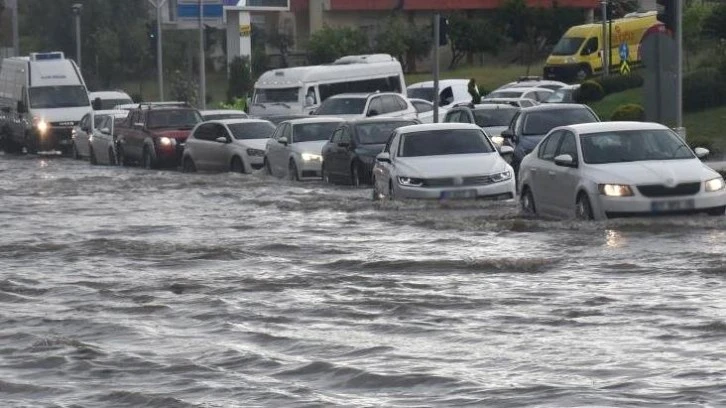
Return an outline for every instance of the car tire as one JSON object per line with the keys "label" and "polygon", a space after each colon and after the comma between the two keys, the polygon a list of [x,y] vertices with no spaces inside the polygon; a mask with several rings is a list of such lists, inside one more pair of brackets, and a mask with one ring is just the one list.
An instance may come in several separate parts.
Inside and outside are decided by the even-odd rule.
{"label": "car tire", "polygon": [[322,177],[323,181],[327,184],[332,184],[330,175],[325,164],[323,163],[321,170]]}
{"label": "car tire", "polygon": [[534,198],[530,188],[525,186],[520,196],[520,207],[522,214],[530,216],[536,215],[536,208]]}
{"label": "car tire", "polygon": [[38,147],[36,141],[32,136],[33,135],[26,134],[25,140],[26,152],[29,154],[37,154],[38,150]]}
{"label": "car tire", "polygon": [[187,173],[193,173],[197,171],[193,160],[189,156],[185,156],[182,161],[182,172]]}
{"label": "car tire", "polygon": [[98,162],[95,155],[93,148],[89,146],[89,161],[91,165],[98,165]]}
{"label": "car tire", "polygon": [[263,166],[267,175],[272,175],[272,169],[270,164],[267,158],[265,157],[263,161]]}
{"label": "car tire", "polygon": [[723,216],[726,212],[726,206],[722,206],[720,207],[711,208],[707,210],[706,209],[706,213],[711,216]]}
{"label": "car tire", "polygon": [[351,167],[350,177],[351,183],[351,185],[355,188],[360,188],[360,187],[362,183],[361,182],[359,170],[359,166],[358,164],[354,162]]}
{"label": "car tire", "polygon": [[81,158],[76,146],[75,143],[72,143],[71,152],[71,158],[74,160],[80,160]]}
{"label": "car tire", "polygon": [[124,154],[124,150],[122,146],[119,144],[117,148],[117,164],[122,167],[128,166],[127,165],[127,163],[126,158]]}
{"label": "car tire", "polygon": [[389,181],[389,186],[388,199],[391,200],[395,200],[395,191],[393,183],[393,181]]}
{"label": "car tire", "polygon": [[236,173],[244,174],[245,172],[245,167],[243,162],[238,156],[234,156],[231,162],[230,167],[230,171]]}
{"label": "car tire", "polygon": [[116,158],[114,154],[114,152],[112,148],[109,148],[108,151],[108,161],[110,166],[114,166],[118,163],[116,163]]}
{"label": "car tire", "polygon": [[297,166],[294,160],[290,160],[288,168],[288,178],[292,181],[300,181],[300,179]]}
{"label": "car tire", "polygon": [[150,149],[146,146],[143,151],[142,158],[142,167],[145,169],[149,170],[154,168],[155,167],[155,163],[153,162],[153,158]]}
{"label": "car tire", "polygon": [[381,196],[379,190],[378,192],[377,184],[374,177],[374,179],[372,181],[373,186],[372,193],[372,200],[375,201],[380,201]]}
{"label": "car tire", "polygon": [[593,220],[593,213],[591,203],[588,196],[585,192],[580,192],[577,197],[575,211],[575,215],[577,219],[582,220]]}

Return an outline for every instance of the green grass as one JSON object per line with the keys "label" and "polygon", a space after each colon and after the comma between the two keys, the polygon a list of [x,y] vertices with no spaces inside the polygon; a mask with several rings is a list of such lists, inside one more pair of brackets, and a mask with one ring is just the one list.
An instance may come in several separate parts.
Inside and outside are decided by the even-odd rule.
{"label": "green grass", "polygon": [[[136,80],[127,81],[119,86],[119,88],[130,94],[141,94],[143,101],[159,101],[157,76],[143,78]],[[207,75],[206,90],[207,96],[212,98],[212,102],[206,105],[210,108],[215,107],[226,99],[227,83],[226,73],[211,73]],[[172,100],[172,89],[168,76],[165,76],[164,87],[165,98],[167,101]]]}
{"label": "green grass", "polygon": [[643,101],[642,88],[636,88],[609,95],[600,101],[591,103],[589,105],[602,120],[611,120],[612,115],[619,106],[626,104],[633,103],[643,105]]}
{"label": "green grass", "polygon": [[[468,79],[475,78],[480,89],[490,91],[504,84],[515,80],[522,76],[527,75],[534,75],[538,76],[542,75],[543,62],[531,66],[528,74],[526,65],[513,65],[501,66],[493,65],[482,66],[462,67],[452,70],[442,70],[440,73],[440,79]],[[432,73],[416,73],[406,75],[405,79],[407,85],[418,82],[434,80]]]}

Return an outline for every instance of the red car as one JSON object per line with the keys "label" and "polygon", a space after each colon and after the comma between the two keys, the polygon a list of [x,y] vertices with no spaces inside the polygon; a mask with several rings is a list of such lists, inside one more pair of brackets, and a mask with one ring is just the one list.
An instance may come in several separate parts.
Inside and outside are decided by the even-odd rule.
{"label": "red car", "polygon": [[180,165],[185,143],[192,129],[202,121],[202,116],[197,110],[188,105],[182,106],[146,104],[140,104],[138,108],[131,110],[126,120],[115,128],[118,155],[120,164],[138,163],[143,167],[148,169],[162,167],[170,167],[174,168]]}

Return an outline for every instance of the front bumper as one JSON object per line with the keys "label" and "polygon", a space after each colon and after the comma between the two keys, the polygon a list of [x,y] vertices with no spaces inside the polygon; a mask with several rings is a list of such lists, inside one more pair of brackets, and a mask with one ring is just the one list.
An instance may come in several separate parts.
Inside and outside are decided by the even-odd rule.
{"label": "front bumper", "polygon": [[263,168],[264,164],[264,156],[253,156],[247,155],[247,162],[252,170],[257,170]]}
{"label": "front bumper", "polygon": [[300,160],[299,164],[300,178],[303,179],[318,179],[322,178],[322,161],[308,161]]}
{"label": "front bumper", "polygon": [[70,150],[72,143],[72,127],[62,127],[50,126],[45,132],[41,133],[37,130],[34,130],[32,134],[35,138],[35,145],[38,151],[49,151],[58,150],[65,151]]}
{"label": "front bumper", "polygon": [[595,214],[597,219],[629,216],[661,215],[695,213],[726,206],[726,189],[719,192],[703,193],[687,196],[679,196],[656,198],[650,198],[638,195],[630,197],[608,197],[599,195],[599,211]]}
{"label": "front bumper", "polygon": [[155,146],[157,163],[159,166],[170,167],[179,166],[183,155],[185,143],[177,141],[174,145],[169,145],[167,146],[158,144]]}
{"label": "front bumper", "polygon": [[556,80],[566,82],[572,81],[576,79],[580,66],[576,64],[559,64],[557,65],[545,65],[543,69],[543,78],[549,80]]}
{"label": "front bumper", "polygon": [[404,186],[399,184],[396,192],[397,198],[424,199],[441,199],[456,198],[479,199],[502,200],[513,199],[516,195],[516,187],[514,179],[512,178],[503,182],[493,184],[478,186],[434,187],[420,187]]}

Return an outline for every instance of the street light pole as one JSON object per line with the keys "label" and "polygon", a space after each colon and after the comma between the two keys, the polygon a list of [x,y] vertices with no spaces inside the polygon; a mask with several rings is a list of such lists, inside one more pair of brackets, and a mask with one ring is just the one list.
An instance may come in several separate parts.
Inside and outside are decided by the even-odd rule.
{"label": "street light pole", "polygon": [[83,5],[79,3],[75,3],[72,7],[73,12],[75,16],[76,40],[76,58],[78,67],[82,72],[82,63],[81,40],[81,23],[80,19]]}
{"label": "street light pole", "polygon": [[433,113],[433,119],[434,123],[439,123],[439,55],[440,33],[440,14],[435,12],[433,26],[434,30],[433,57],[433,78],[434,98],[433,102],[434,106]]}
{"label": "street light pole", "polygon": [[683,110],[682,106],[683,98],[683,16],[683,2],[679,1],[675,1],[676,25],[675,23],[676,49],[676,60],[677,64],[676,73],[676,87],[675,91],[676,107],[676,127],[681,135],[685,140],[685,131],[683,128],[683,120],[682,116]]}
{"label": "street light pole", "polygon": [[603,65],[602,74],[603,78],[609,74],[610,62],[610,47],[608,35],[607,24],[607,14],[608,0],[600,0],[602,16],[602,41],[603,57],[602,61]]}
{"label": "street light pole", "polygon": [[12,21],[13,43],[13,48],[15,57],[20,55],[19,34],[19,27],[18,14],[19,0],[13,0],[9,2],[12,9]]}
{"label": "street light pole", "polygon": [[200,60],[199,64],[200,86],[200,92],[199,103],[200,109],[206,109],[206,77],[205,54],[205,45],[204,26],[203,22],[204,18],[204,13],[203,0],[199,0],[199,34]]}
{"label": "street light pole", "polygon": [[162,41],[161,8],[163,7],[167,0],[147,0],[156,8],[157,38],[157,42],[156,46],[157,50],[157,63],[158,79],[159,97],[159,101],[164,101],[164,89],[163,66]]}

